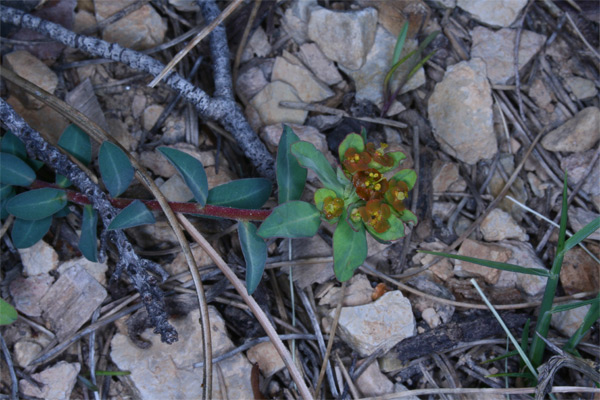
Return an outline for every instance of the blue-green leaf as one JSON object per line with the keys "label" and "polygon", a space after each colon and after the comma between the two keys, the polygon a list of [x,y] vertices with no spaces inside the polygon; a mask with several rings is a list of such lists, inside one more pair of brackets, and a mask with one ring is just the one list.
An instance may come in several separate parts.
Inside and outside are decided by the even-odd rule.
{"label": "blue-green leaf", "polygon": [[135,200],[118,214],[112,221],[107,228],[108,230],[123,229],[142,225],[155,223],[155,219],[153,215],[143,203],[139,200]]}
{"label": "blue-green leaf", "polygon": [[220,185],[209,190],[206,202],[207,204],[245,209],[258,209],[263,206],[270,196],[272,189],[272,184],[268,179],[262,178],[248,178],[236,180]]}
{"label": "blue-green leaf", "polygon": [[27,160],[27,155],[26,148],[22,141],[15,135],[9,131],[2,137],[2,141],[0,145],[0,151],[4,153],[8,153],[18,157],[24,160]]}
{"label": "blue-green leaf", "polygon": [[258,235],[264,238],[273,237],[284,237],[289,238],[310,237],[315,235],[320,225],[320,212],[315,206],[309,203],[301,201],[290,201],[276,207],[261,225],[258,231]]}
{"label": "blue-green leaf", "polygon": [[411,226],[415,226],[417,224],[418,220],[418,219],[415,214],[411,211],[407,209],[405,209],[400,215],[399,217],[401,221]]}
{"label": "blue-green leaf", "polygon": [[4,219],[8,217],[8,212],[5,206],[8,200],[15,195],[15,190],[13,186],[0,184],[0,219]]}
{"label": "blue-green leaf", "polygon": [[107,141],[105,141],[101,146],[98,157],[99,167],[103,181],[111,196],[116,197],[123,193],[129,187],[134,175],[134,170],[126,154],[117,146]]}
{"label": "blue-green leaf", "polygon": [[7,202],[6,207],[8,212],[18,218],[30,221],[43,219],[52,215],[61,210],[67,203],[67,196],[65,191],[52,188],[41,188],[24,192],[13,197]]}
{"label": "blue-green leaf", "polygon": [[382,242],[390,242],[401,238],[405,236],[404,225],[393,213],[389,218],[388,221],[390,225],[389,229],[382,233],[378,233],[373,229],[371,225],[366,225],[367,229],[372,236]]}
{"label": "blue-green leaf", "polygon": [[289,201],[295,200],[299,200],[304,189],[307,175],[307,170],[300,165],[297,158],[292,156],[291,151],[291,145],[301,140],[288,125],[284,125],[283,132],[279,142],[276,163],[276,170],[278,190],[278,203],[282,204]]}
{"label": "blue-green leaf", "polygon": [[16,248],[27,248],[32,246],[42,239],[49,229],[52,223],[52,215],[43,219],[31,221],[17,218],[14,221],[11,232],[11,235],[13,243]]}
{"label": "blue-green leaf", "polygon": [[55,181],[56,185],[62,188],[68,188],[72,184],[70,180],[63,175],[59,174],[56,174]]}
{"label": "blue-green leaf", "polygon": [[416,172],[414,170],[410,169],[404,169],[399,171],[395,174],[393,176],[391,179],[393,179],[405,182],[407,185],[409,190],[411,190],[414,186],[416,182],[417,178]]}
{"label": "blue-green leaf", "polygon": [[363,263],[367,256],[368,251],[367,242],[364,226],[360,223],[357,231],[353,230],[346,218],[347,215],[345,211],[341,217],[334,233],[333,238],[334,271],[337,279],[341,282],[346,281],[352,277],[356,269]]}
{"label": "blue-green leaf", "polygon": [[6,153],[0,153],[0,183],[10,185],[23,186],[27,187],[35,180],[36,176],[33,170],[25,161],[14,155]]}
{"label": "blue-green leaf", "polygon": [[193,194],[196,201],[202,206],[206,205],[208,193],[208,183],[206,174],[203,166],[200,161],[186,153],[178,150],[166,147],[162,147],[158,149],[173,165],[182,177]]}
{"label": "blue-green leaf", "polygon": [[78,246],[85,258],[93,262],[97,262],[97,225],[98,215],[91,205],[86,205],[83,209],[83,214],[80,239]]}
{"label": "blue-green leaf", "polygon": [[264,240],[256,234],[257,228],[252,222],[246,221],[240,221],[238,225],[238,234],[244,258],[246,262],[246,287],[249,294],[253,293],[257,287],[261,279],[265,267],[267,256],[267,246]]}
{"label": "blue-green leaf", "polygon": [[16,309],[6,301],[0,298],[0,325],[7,325],[12,323],[17,320],[18,316]]}
{"label": "blue-green leaf", "polygon": [[58,145],[86,166],[91,162],[91,144],[90,137],[80,128],[76,125],[70,124],[63,132],[58,142]]}
{"label": "blue-green leaf", "polygon": [[308,168],[314,171],[325,187],[335,191],[338,195],[338,197],[342,197],[344,191],[344,187],[338,180],[335,172],[325,157],[312,143],[301,141],[295,143],[291,145],[292,154],[297,157],[299,162],[303,167]]}

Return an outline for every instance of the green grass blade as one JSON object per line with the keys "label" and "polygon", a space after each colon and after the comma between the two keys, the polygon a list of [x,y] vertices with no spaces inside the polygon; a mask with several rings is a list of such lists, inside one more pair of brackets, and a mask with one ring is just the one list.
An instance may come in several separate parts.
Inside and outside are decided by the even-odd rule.
{"label": "green grass blade", "polygon": [[600,292],[595,299],[596,301],[592,304],[585,317],[582,323],[577,330],[571,337],[567,343],[564,348],[565,351],[573,353],[575,349],[581,340],[594,323],[600,316]]}
{"label": "green grass blade", "polygon": [[565,243],[564,248],[561,253],[563,254],[577,245],[586,238],[600,228],[600,217],[597,217],[592,221],[585,226],[570,237]]}
{"label": "green grass blade", "polygon": [[520,273],[531,275],[541,276],[549,278],[552,276],[549,271],[538,268],[529,268],[516,265],[475,258],[471,257],[431,251],[419,250],[418,252],[455,259],[480,265],[491,268]]}
{"label": "green grass blade", "polygon": [[483,361],[482,364],[486,364],[491,363],[498,361],[500,361],[507,358],[515,356],[519,354],[517,350],[514,350],[488,360]]}
{"label": "green grass blade", "polygon": [[392,64],[396,64],[399,59],[404,46],[405,41],[406,39],[409,26],[409,22],[405,22],[398,37],[395,47],[393,55],[393,59]]}
{"label": "green grass blade", "polygon": [[600,298],[593,298],[595,299],[590,299],[588,300],[565,304],[558,305],[553,307],[550,312],[553,313],[557,313],[566,311],[574,309],[588,305],[600,302]]}

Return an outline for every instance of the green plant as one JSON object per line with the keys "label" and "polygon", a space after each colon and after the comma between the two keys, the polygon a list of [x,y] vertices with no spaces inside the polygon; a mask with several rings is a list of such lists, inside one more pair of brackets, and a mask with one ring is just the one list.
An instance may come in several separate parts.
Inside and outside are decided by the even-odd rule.
{"label": "green plant", "polygon": [[[416,173],[408,168],[393,173],[405,156],[402,152],[385,153],[385,145],[379,148],[365,141],[366,132],[348,135],[339,148],[341,166],[335,171],[323,155],[311,144],[300,140],[289,127],[285,126],[279,145],[277,160],[278,206],[272,210],[261,209],[272,192],[271,182],[263,178],[240,179],[209,189],[203,164],[195,158],[177,149],[162,147],[158,149],[177,170],[194,196],[194,202],[169,204],[174,211],[204,216],[238,220],[238,234],[247,269],[246,288],[251,294],[260,283],[267,256],[265,238],[274,237],[296,238],[315,235],[322,221],[337,225],[333,238],[334,268],[339,281],[346,281],[367,256],[366,233],[385,243],[405,236],[404,224],[416,224],[416,216],[404,207],[403,203],[416,181]],[[55,174],[54,183],[36,180],[36,172],[47,177],[49,173],[37,160],[28,159],[23,142],[7,131],[0,144],[0,211],[2,219],[12,214],[15,218],[11,232],[13,242],[17,248],[29,247],[41,239],[51,226],[52,218],[66,215],[72,211],[68,204],[81,205],[81,232],[79,248],[83,255],[92,261],[98,261],[97,236],[97,214],[84,194],[69,190],[69,181]],[[98,163],[102,181],[110,194],[112,206],[122,209],[112,220],[108,229],[123,229],[156,222],[151,210],[159,210],[158,202],[119,198],[129,186],[135,173],[126,154],[118,146],[104,141],[99,152]],[[87,167],[91,161],[91,146],[89,137],[80,129],[72,124],[61,136],[58,145]],[[300,200],[307,177],[307,168],[313,169],[324,186],[314,194],[315,205]],[[264,221],[259,228],[251,221]]]}
{"label": "green plant", "polygon": [[7,325],[12,323],[17,320],[18,316],[17,312],[14,307],[4,300],[0,298],[0,325]]}
{"label": "green plant", "polygon": [[[571,304],[553,305],[563,260],[566,252],[574,247],[594,232],[600,228],[600,217],[593,220],[566,241],[566,236],[568,199],[567,186],[567,174],[565,173],[562,197],[561,218],[560,222],[558,242],[555,256],[550,270],[523,267],[516,265],[491,261],[463,256],[437,252],[421,251],[425,253],[469,262],[492,268],[525,274],[543,276],[547,278],[545,289],[530,347],[528,345],[528,324],[523,333],[521,348],[523,354],[529,350],[528,360],[522,360],[522,365],[529,362],[536,370],[542,363],[546,344],[542,338],[547,338],[552,314],[587,305],[591,306],[580,327],[567,343],[564,349],[574,354],[579,355],[576,351],[577,345],[594,322],[600,317],[598,313],[600,306],[600,294],[589,300],[576,302]],[[524,373],[497,374],[496,376],[513,376],[524,377],[536,382],[537,377],[533,371]],[[506,355],[515,355],[516,351]]]}

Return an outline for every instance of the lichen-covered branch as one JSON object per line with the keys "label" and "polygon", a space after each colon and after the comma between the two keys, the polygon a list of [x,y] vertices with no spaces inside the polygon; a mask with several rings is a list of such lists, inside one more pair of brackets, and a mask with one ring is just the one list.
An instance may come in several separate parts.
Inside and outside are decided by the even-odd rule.
{"label": "lichen-covered branch", "polygon": [[[231,99],[227,98],[227,91],[220,77],[217,87],[221,88],[217,96],[212,98],[203,91],[193,85],[178,74],[174,72],[169,75],[165,81],[167,85],[178,92],[195,107],[202,118],[218,122],[229,132],[234,136],[240,147],[261,176],[275,181],[274,159],[265,146],[249,125],[240,107]],[[158,75],[165,66],[151,57],[130,49],[125,48],[115,43],[109,43],[100,39],[79,35],[57,24],[39,18],[10,7],[0,5],[0,21],[20,27],[31,29],[63,44],[80,50],[90,55],[109,59],[125,64],[134,69],[146,72],[154,76]]]}
{"label": "lichen-covered branch", "polygon": [[[27,124],[4,99],[0,99],[0,121],[24,142],[29,155],[42,161],[56,172],[65,176],[85,195],[92,200],[93,207],[97,210],[105,229],[120,211],[112,206],[108,197],[77,165],[55,147],[47,143],[38,132],[31,128]],[[122,230],[118,230],[108,231],[108,237],[116,247],[120,257],[113,279],[118,279],[121,271],[126,270],[134,286],[139,293],[146,308],[152,324],[155,328],[155,333],[160,333],[162,342],[171,343],[177,341],[178,337],[176,330],[169,324],[162,292],[157,285],[157,279],[147,271],[161,275],[164,279],[168,275],[159,265],[148,260],[139,258]]]}

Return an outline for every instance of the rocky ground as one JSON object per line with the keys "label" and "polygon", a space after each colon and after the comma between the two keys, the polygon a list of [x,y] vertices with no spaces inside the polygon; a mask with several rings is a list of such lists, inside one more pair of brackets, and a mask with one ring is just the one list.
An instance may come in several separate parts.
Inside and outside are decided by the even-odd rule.
{"label": "rocky ground", "polygon": [[[474,277],[494,304],[500,305],[508,324],[518,338],[527,318],[535,319],[546,278],[507,272],[418,253],[417,249],[443,251],[548,270],[556,250],[557,232],[547,220],[559,221],[563,171],[569,171],[569,230],[575,232],[600,214],[600,172],[598,143],[600,136],[598,28],[600,9],[595,1],[460,0],[336,1],[290,0],[241,3],[225,22],[233,69],[235,95],[251,127],[274,155],[285,123],[303,140],[311,141],[334,164],[338,145],[345,135],[366,128],[369,139],[407,152],[406,167],[418,170],[418,188],[410,202],[420,221],[406,238],[388,246],[369,240],[369,259],[348,284],[344,298],[332,270],[331,232],[324,228],[315,238],[293,240],[293,261],[287,262],[288,241],[269,241],[268,267],[254,298],[272,318],[280,334],[301,334],[294,344],[298,364],[310,385],[315,385],[338,304],[343,302],[322,394],[326,398],[384,396],[389,399],[415,389],[498,388],[484,397],[502,399],[501,387],[518,388],[520,379],[487,377],[498,372],[518,372],[518,358],[483,364],[505,352],[507,341],[468,279]],[[172,276],[161,288],[170,295],[168,302],[180,341],[168,346],[144,323],[147,316],[127,278],[108,282],[119,255],[109,250],[106,263],[90,263],[77,251],[79,220],[77,213],[55,220],[44,240],[27,249],[14,249],[7,220],[3,222],[1,295],[21,313],[18,322],[0,329],[18,373],[19,391],[24,398],[193,399],[202,395],[202,337],[191,278],[174,234],[159,213],[156,224],[126,230],[139,255],[160,263]],[[235,179],[259,176],[232,133],[207,120],[162,82],[153,89],[147,86],[153,77],[123,64],[92,58],[76,49],[54,43],[32,31],[2,24],[2,68],[11,70],[83,112],[111,134],[147,168],[169,201],[185,202],[194,198],[174,169],[155,149],[165,145],[186,151],[203,162],[210,188]],[[202,249],[192,248],[209,293],[213,355],[225,357],[214,365],[213,398],[298,398],[296,388],[272,344],[258,340],[266,334]],[[0,4],[21,7],[74,31],[145,52],[166,64],[206,24],[193,0],[89,0],[27,1],[9,0]],[[592,295],[599,290],[599,231],[566,255],[557,294],[566,301]],[[382,84],[390,66],[397,37],[406,20],[410,23],[405,55],[434,30],[441,32],[426,50],[434,56],[408,81],[384,116]],[[55,144],[69,120],[19,88],[2,81],[1,96],[33,127]],[[243,280],[243,259],[233,222],[197,219],[193,221]],[[174,68],[209,94],[215,89],[207,37]],[[554,315],[549,336],[559,344],[577,329],[587,311],[585,307]],[[554,386],[593,386],[588,377],[566,367],[556,374]],[[586,359],[599,362],[597,321],[579,350]],[[97,376],[99,392],[89,391],[90,364],[98,371],[131,371],[131,375]],[[8,399],[11,377],[2,358],[0,392]],[[122,197],[151,198],[142,185],[136,182]],[[310,173],[305,198],[310,199],[318,181]],[[391,85],[397,86],[410,68],[400,68]],[[295,283],[295,298],[289,294],[290,265]],[[454,398],[484,398],[466,391]],[[487,208],[499,196],[504,196],[491,211]],[[51,358],[36,359],[58,349]],[[573,392],[556,398],[575,398]]]}

